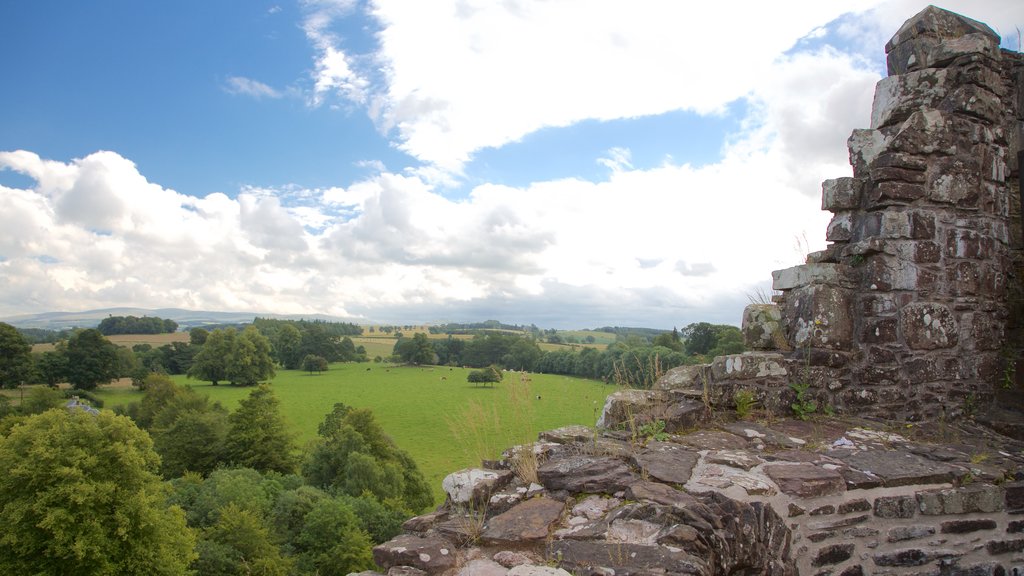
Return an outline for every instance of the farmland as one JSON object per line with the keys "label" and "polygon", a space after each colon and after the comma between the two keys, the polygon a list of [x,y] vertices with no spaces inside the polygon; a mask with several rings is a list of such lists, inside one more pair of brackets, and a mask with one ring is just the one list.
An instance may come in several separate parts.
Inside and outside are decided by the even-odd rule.
{"label": "farmland", "polygon": [[[305,372],[281,370],[272,383],[281,404],[281,411],[292,427],[300,446],[316,437],[317,425],[336,402],[373,410],[376,418],[398,445],[413,456],[439,499],[443,498],[440,485],[445,474],[465,467],[479,465],[480,458],[497,456],[501,450],[517,443],[535,440],[537,432],[569,424],[593,424],[611,387],[596,381],[554,375],[530,374],[527,381],[521,381],[519,373],[507,373],[503,382],[493,387],[475,387],[467,382],[468,369],[442,367],[400,367],[383,364],[332,364],[327,373],[311,375]],[[211,385],[176,376],[175,380],[211,397],[231,409],[250,392],[249,388]],[[141,393],[122,386],[104,386],[97,392],[109,409],[141,398]]]}

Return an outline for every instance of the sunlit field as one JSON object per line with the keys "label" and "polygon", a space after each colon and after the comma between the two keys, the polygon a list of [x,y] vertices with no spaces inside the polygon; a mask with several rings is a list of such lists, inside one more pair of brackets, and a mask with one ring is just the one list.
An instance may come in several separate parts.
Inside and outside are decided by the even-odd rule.
{"label": "sunlit field", "polygon": [[[490,387],[475,387],[466,380],[469,369],[442,367],[399,367],[382,364],[332,364],[328,372],[313,375],[300,371],[280,370],[272,383],[283,412],[301,446],[315,437],[318,424],[337,402],[373,410],[375,417],[397,444],[412,455],[431,484],[438,499],[442,498],[440,483],[445,475],[461,468],[479,465],[480,458],[497,456],[501,450],[517,443],[535,440],[539,431],[570,424],[594,424],[607,394],[614,390],[607,385],[596,381],[553,375],[506,373],[503,382]],[[252,389],[223,385],[215,386],[176,375],[175,380],[209,396],[232,410]],[[108,409],[139,399],[142,393],[123,386],[102,386],[98,393]]]}

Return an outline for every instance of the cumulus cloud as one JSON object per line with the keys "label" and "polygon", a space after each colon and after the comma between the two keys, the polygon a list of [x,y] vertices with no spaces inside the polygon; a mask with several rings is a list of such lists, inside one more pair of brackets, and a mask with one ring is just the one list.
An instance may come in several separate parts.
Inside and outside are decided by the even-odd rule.
{"label": "cumulus cloud", "polygon": [[[391,170],[370,159],[365,177],[326,188],[245,186],[232,195],[187,196],[148,181],[130,160],[110,151],[68,161],[45,159],[29,151],[0,152],[0,166],[31,177],[32,187],[0,189],[0,291],[0,313],[123,305],[358,315],[383,322],[494,318],[570,327],[610,324],[683,325],[692,321],[737,322],[747,294],[763,287],[772,270],[800,263],[808,249],[821,248],[828,214],[820,211],[820,179],[849,174],[845,142],[852,128],[867,126],[872,92],[880,70],[878,57],[831,47],[790,50],[801,37],[827,38],[820,28],[855,4],[805,2],[788,9],[782,22],[771,20],[779,8],[756,2],[739,18],[729,5],[695,6],[649,3],[624,11],[611,4],[584,2],[473,2],[395,4],[379,0],[366,12],[380,24],[379,50],[367,59],[346,52],[331,23],[361,8],[351,1],[306,2],[305,32],[314,47],[315,101],[338,95],[360,105],[394,136],[394,143],[426,164],[414,170]],[[654,168],[636,168],[628,148],[613,148],[593,161],[609,168],[600,180],[567,178],[514,186],[482,182],[455,200],[438,183],[451,181],[476,150],[510,143],[541,127],[566,126],[583,119],[629,118],[680,109],[714,115],[738,99],[747,114],[716,160],[697,167],[669,160]],[[889,35],[916,9],[900,9],[894,21],[890,4],[842,18],[840,28]],[[372,60],[384,76],[378,85],[362,69]],[[794,251],[793,236],[808,238]]]}

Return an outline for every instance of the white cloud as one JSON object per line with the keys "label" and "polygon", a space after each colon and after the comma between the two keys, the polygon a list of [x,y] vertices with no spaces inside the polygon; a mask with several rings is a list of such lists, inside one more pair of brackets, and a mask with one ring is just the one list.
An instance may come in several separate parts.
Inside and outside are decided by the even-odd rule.
{"label": "white cloud", "polygon": [[249,78],[238,76],[227,77],[225,91],[231,94],[249,96],[257,99],[266,98],[277,99],[283,96],[281,92],[264,83]]}
{"label": "white cloud", "polygon": [[[22,151],[0,153],[0,168],[21,172],[36,181],[30,189],[0,188],[0,272],[0,313],[121,305],[363,315],[385,321],[498,318],[577,327],[610,324],[683,325],[692,321],[737,322],[747,294],[764,286],[772,270],[800,263],[806,249],[821,248],[828,215],[819,210],[820,179],[849,174],[845,142],[852,128],[866,126],[879,61],[827,48],[783,54],[793,43],[850,6],[810,2],[785,10],[785,21],[773,21],[778,7],[758,2],[739,18],[733,6],[687,6],[685,14],[672,16],[677,4],[631,6],[626,14],[598,2],[406,4],[402,9],[380,0],[370,12],[384,24],[379,38],[386,85],[370,86],[331,32],[331,23],[356,8],[353,2],[309,2],[304,29],[316,48],[319,97],[338,91],[359,102],[395,131],[398,145],[428,163],[424,168],[389,173],[382,164],[366,163],[372,172],[359,181],[322,189],[244,187],[234,198],[218,193],[195,199],[148,181],[129,160],[111,151],[63,163]],[[462,200],[449,199],[438,186],[479,148],[503,145],[543,126],[564,126],[585,118],[628,118],[684,108],[712,114],[737,97],[746,99],[748,115],[717,161],[697,167],[670,161],[650,170],[634,167],[628,148],[614,148],[595,160],[610,169],[604,180],[561,179],[516,187],[486,183],[477,186]],[[914,9],[893,20],[887,6],[843,21],[866,32],[884,28],[886,39]],[[793,237],[807,237],[806,246],[794,251]]]}
{"label": "white cloud", "polygon": [[[383,84],[359,87],[360,99],[367,89],[373,94],[368,110],[385,131],[395,132],[400,148],[445,173],[457,175],[476,150],[505,145],[541,128],[566,126],[585,119],[609,120],[659,114],[680,109],[712,114],[770,78],[765,73],[775,59],[804,35],[848,10],[871,3],[801,1],[782,10],[770,3],[747,3],[739,10],[731,3],[683,4],[667,0],[629,5],[583,0],[504,2],[461,0],[411,3],[377,0],[369,11],[382,28],[377,36],[380,46],[370,63],[383,72]],[[332,20],[345,14],[335,9],[329,17],[321,15],[310,37],[316,45]],[[331,52],[324,48],[316,66],[321,69]],[[350,56],[340,76],[353,75]]]}

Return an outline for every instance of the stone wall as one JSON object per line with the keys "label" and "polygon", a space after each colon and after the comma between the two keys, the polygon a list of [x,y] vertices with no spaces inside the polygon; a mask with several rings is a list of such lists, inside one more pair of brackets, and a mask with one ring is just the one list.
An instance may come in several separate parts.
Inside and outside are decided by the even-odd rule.
{"label": "stone wall", "polygon": [[[889,76],[877,83],[870,128],[855,130],[848,142],[853,175],[823,182],[822,207],[834,214],[825,234],[830,246],[808,256],[806,264],[773,272],[774,304],[753,305],[744,312],[743,329],[748,346],[761,352],[714,360],[709,372],[714,398],[728,404],[737,389],[752,389],[763,403],[787,412],[795,398],[791,384],[809,385],[805,397],[836,411],[912,420],[977,414],[1002,388],[1014,388],[1021,340],[1021,243],[1018,153],[1024,116],[1024,60],[1020,54],[999,49],[999,37],[985,24],[931,6],[906,22],[886,46]],[[767,378],[751,368],[771,365],[777,366]],[[683,388],[709,387],[707,382],[676,383]]]}

